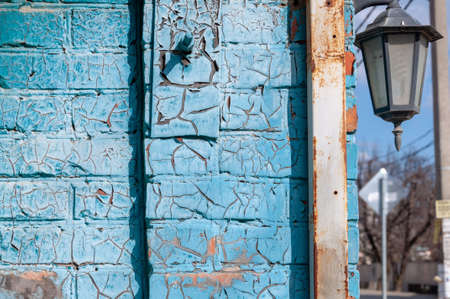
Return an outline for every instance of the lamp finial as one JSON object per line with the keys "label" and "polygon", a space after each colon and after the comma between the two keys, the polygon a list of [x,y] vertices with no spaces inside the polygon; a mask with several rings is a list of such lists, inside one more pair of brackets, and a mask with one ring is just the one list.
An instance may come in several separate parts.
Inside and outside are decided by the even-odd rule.
{"label": "lamp finial", "polygon": [[395,146],[397,150],[397,151],[401,151],[400,150],[402,143],[402,136],[403,130],[401,127],[401,122],[395,122],[394,125],[394,130],[391,132],[394,134],[395,138]]}

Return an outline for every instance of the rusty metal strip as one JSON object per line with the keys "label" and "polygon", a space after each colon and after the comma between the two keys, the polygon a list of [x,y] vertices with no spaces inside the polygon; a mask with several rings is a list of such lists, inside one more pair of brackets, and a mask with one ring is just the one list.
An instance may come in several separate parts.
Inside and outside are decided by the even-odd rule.
{"label": "rusty metal strip", "polygon": [[309,161],[309,185],[311,248],[310,260],[311,298],[318,299],[343,299],[348,297],[348,284],[347,187],[346,156],[346,142],[345,75],[346,71],[345,64],[344,0],[315,0],[307,1],[308,21],[308,77]]}

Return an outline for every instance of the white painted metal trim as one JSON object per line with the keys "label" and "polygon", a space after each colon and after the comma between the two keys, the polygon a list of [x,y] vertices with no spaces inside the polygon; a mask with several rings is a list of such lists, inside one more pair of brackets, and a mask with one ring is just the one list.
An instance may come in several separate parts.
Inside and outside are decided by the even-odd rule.
{"label": "white painted metal trim", "polygon": [[309,195],[310,217],[310,264],[311,298],[318,299],[346,299],[348,295],[348,271],[347,200],[346,145],[345,106],[345,39],[344,0],[315,0],[307,1],[308,23],[308,115],[309,123]]}

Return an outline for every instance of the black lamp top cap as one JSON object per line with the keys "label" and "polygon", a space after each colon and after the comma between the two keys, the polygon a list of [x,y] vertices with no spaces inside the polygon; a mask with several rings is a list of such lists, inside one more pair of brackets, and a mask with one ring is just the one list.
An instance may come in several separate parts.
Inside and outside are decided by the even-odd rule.
{"label": "black lamp top cap", "polygon": [[420,33],[424,35],[430,43],[443,37],[440,33],[431,26],[427,25],[423,25],[412,17],[404,10],[400,7],[389,7],[375,19],[373,23],[369,24],[364,32],[357,34],[355,43],[359,48],[362,41],[384,33]]}

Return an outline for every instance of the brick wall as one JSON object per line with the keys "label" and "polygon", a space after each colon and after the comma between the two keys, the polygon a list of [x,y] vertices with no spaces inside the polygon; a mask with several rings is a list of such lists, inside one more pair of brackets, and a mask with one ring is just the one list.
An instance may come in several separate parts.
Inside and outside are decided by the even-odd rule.
{"label": "brick wall", "polygon": [[139,144],[140,120],[137,97],[136,42],[136,14],[126,1],[79,0],[26,2],[19,0],[0,4],[0,236],[0,298],[9,298],[51,298],[119,298],[142,298],[143,277],[139,270],[144,268],[142,230],[143,213],[139,212],[140,190]]}
{"label": "brick wall", "polygon": [[[14,0],[0,2],[0,218],[0,298],[37,294],[44,298],[210,298],[252,298],[256,297],[305,298],[309,297],[307,177],[306,19],[304,1],[270,0],[181,0],[128,1],[124,0],[63,0],[33,1]],[[353,132],[348,134],[349,220],[349,250],[350,294],[358,298],[357,239],[356,145]],[[345,11],[348,21],[348,52],[352,52],[351,2]],[[354,75],[348,72],[348,107],[353,108]]]}
{"label": "brick wall", "polygon": [[[218,1],[184,1],[156,0],[154,4],[154,12],[145,14],[147,24],[154,23],[153,28],[146,31],[146,68],[150,74],[146,83],[147,99],[146,162],[147,188],[146,211],[149,258],[153,270],[149,285],[151,298],[180,298],[184,296],[204,298],[251,298],[271,296],[278,298],[308,298],[307,161],[305,33],[305,5],[287,5],[286,1],[258,0],[245,1],[225,0],[218,5]],[[187,55],[179,50],[191,47],[191,53]]]}
{"label": "brick wall", "polygon": [[359,298],[359,272],[357,267],[359,256],[359,235],[358,222],[359,218],[358,203],[358,191],[356,182],[357,178],[357,157],[356,132],[358,118],[357,114],[356,105],[355,88],[356,84],[355,61],[355,55],[356,49],[354,45],[354,31],[353,22],[354,10],[352,1],[346,0],[345,5],[345,14],[346,36],[345,44],[346,50],[345,63],[346,61],[346,100],[347,110],[346,114],[347,128],[347,167],[348,201],[348,237],[349,243],[348,248],[349,256],[348,260],[349,266],[349,295],[353,298]]}

